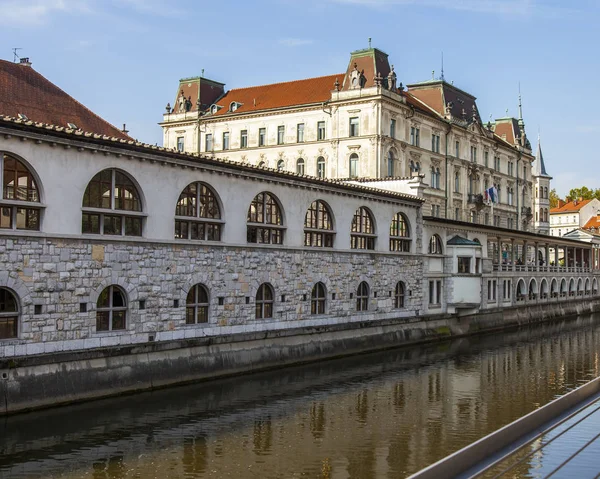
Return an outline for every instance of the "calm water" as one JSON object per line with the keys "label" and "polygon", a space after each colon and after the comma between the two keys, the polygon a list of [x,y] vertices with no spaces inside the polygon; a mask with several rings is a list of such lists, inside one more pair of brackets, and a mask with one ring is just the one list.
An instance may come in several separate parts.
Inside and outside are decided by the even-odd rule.
{"label": "calm water", "polygon": [[600,318],[588,317],[515,332],[453,341],[437,345],[383,352],[241,377],[0,419],[0,478],[6,478],[273,478],[398,478],[410,474],[544,404],[572,388],[599,375]]}

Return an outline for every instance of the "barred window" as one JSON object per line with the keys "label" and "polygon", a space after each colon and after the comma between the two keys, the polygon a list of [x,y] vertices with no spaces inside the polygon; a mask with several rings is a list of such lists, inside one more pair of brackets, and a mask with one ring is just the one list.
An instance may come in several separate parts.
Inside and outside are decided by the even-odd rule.
{"label": "barred window", "polygon": [[208,292],[205,286],[201,284],[195,284],[190,290],[187,296],[186,303],[186,324],[208,323],[208,319],[209,297]]}
{"label": "barred window", "polygon": [[271,285],[267,283],[264,283],[259,286],[256,297],[255,311],[255,315],[256,319],[264,319],[273,317],[274,293]]}
{"label": "barred window", "polygon": [[326,296],[326,289],[324,283],[319,282],[315,284],[312,290],[311,297],[311,315],[325,314]]}
{"label": "barred window", "polygon": [[405,252],[410,252],[411,241],[408,221],[405,215],[399,212],[394,215],[390,227],[390,251]]}
{"label": "barred window", "polygon": [[405,306],[405,284],[401,281],[399,281],[396,285],[395,289],[394,300],[394,307],[397,309],[404,308]]}
{"label": "barred window", "polygon": [[356,295],[356,307],[357,311],[368,311],[369,295],[369,285],[364,281],[359,284]]}
{"label": "barred window", "polygon": [[247,243],[272,244],[282,244],[284,231],[282,213],[278,202],[274,196],[266,192],[257,194],[251,203],[247,216]]}
{"label": "barred window", "polygon": [[304,245],[315,247],[333,247],[334,236],[332,216],[329,208],[327,204],[320,200],[315,200],[310,206],[306,214],[304,224]]}
{"label": "barred window", "polygon": [[5,339],[18,338],[19,305],[16,296],[9,290],[5,288],[0,288],[0,340]]}
{"label": "barred window", "polygon": [[430,254],[439,254],[439,255],[443,254],[442,243],[441,238],[436,234],[435,234],[430,238],[428,252]]}
{"label": "barred window", "polygon": [[25,164],[10,155],[0,153],[0,158],[3,164],[3,181],[2,204],[0,210],[0,228],[5,229],[32,230],[40,231],[40,226],[41,210],[40,206],[36,206],[35,203],[40,203],[40,197],[38,187],[34,177]]}
{"label": "barred window", "polygon": [[376,238],[373,219],[372,215],[368,209],[364,207],[360,207],[356,211],[354,215],[351,227],[351,249],[360,249],[375,250],[375,240]]}
{"label": "barred window", "polygon": [[94,176],[87,186],[83,200],[82,233],[113,235],[142,236],[142,222],[143,218],[141,201],[139,193],[132,180],[125,174],[115,169],[106,169]]}
{"label": "barred window", "polygon": [[188,185],[181,193],[176,206],[175,217],[175,238],[182,239],[220,241],[222,224],[220,209],[216,195],[212,189],[206,184],[199,182],[195,182]]}
{"label": "barred window", "polygon": [[102,331],[124,330],[126,328],[127,302],[125,294],[121,288],[115,285],[111,285],[103,290],[99,297],[97,302],[96,323],[96,331]]}

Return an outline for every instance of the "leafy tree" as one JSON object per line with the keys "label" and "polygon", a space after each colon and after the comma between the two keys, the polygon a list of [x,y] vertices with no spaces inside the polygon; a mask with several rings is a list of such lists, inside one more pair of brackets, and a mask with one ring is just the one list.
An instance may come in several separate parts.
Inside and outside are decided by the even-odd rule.
{"label": "leafy tree", "polygon": [[587,186],[583,186],[579,188],[572,188],[566,198],[567,201],[572,201],[580,198],[584,200],[589,200],[595,198],[595,191],[591,190]]}
{"label": "leafy tree", "polygon": [[556,208],[560,199],[556,191],[556,189],[552,189],[549,194],[549,200],[550,208]]}

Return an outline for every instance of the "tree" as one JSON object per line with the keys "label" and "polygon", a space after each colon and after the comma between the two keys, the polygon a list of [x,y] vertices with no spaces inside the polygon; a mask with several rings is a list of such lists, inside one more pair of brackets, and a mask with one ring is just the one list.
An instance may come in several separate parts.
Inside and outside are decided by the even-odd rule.
{"label": "tree", "polygon": [[579,188],[572,188],[566,198],[567,201],[571,201],[576,200],[580,198],[583,200],[589,200],[595,198],[595,191],[591,190],[587,186],[583,186]]}
{"label": "tree", "polygon": [[560,199],[556,191],[556,189],[552,189],[549,194],[549,200],[550,208],[556,208]]}

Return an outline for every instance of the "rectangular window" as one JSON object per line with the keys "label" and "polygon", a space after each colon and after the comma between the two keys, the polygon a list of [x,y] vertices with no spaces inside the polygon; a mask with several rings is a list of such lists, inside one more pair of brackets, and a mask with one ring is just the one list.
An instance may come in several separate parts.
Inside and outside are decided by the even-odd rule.
{"label": "rectangular window", "polygon": [[184,138],[182,135],[181,137],[177,137],[177,149],[179,152],[183,152],[184,150]]}
{"label": "rectangular window", "polygon": [[326,136],[325,123],[324,121],[319,121],[317,124],[317,140],[325,140]]}
{"label": "rectangular window", "polygon": [[349,120],[349,135],[350,137],[354,137],[359,136],[359,121],[358,117],[351,117]]}
{"label": "rectangular window", "polygon": [[457,141],[455,143],[455,156],[456,158],[460,158],[460,143],[461,142]]}
{"label": "rectangular window", "polygon": [[240,148],[247,148],[248,144],[248,137],[247,130],[242,130],[240,134]]}
{"label": "rectangular window", "polygon": [[284,144],[284,140],[285,128],[284,126],[278,126],[277,133],[277,144],[280,145]]}
{"label": "rectangular window", "polygon": [[489,153],[490,152],[486,151],[484,153],[484,165],[485,167],[489,167]]}
{"label": "rectangular window", "polygon": [[390,136],[391,138],[395,138],[396,128],[396,121],[395,119],[391,119],[390,124]]}
{"label": "rectangular window", "polygon": [[299,123],[301,124],[297,124],[297,142],[299,143],[304,142],[304,123]]}
{"label": "rectangular window", "polygon": [[432,134],[432,136],[431,147],[433,152],[438,153],[440,152],[440,136],[436,134]]}
{"label": "rectangular window", "polygon": [[229,144],[229,132],[224,132],[223,135],[223,144],[222,149],[224,150],[228,150],[230,145]]}
{"label": "rectangular window", "polygon": [[488,302],[495,302],[496,300],[497,281],[495,280],[488,280],[487,285],[488,283]]}
{"label": "rectangular window", "polygon": [[458,274],[470,274],[471,272],[470,263],[471,265],[471,257],[459,257],[457,258],[458,262]]}
{"label": "rectangular window", "polygon": [[213,138],[212,134],[206,134],[205,137],[205,151],[208,152],[212,151],[213,149]]}
{"label": "rectangular window", "polygon": [[477,150],[475,146],[471,146],[471,162],[476,162],[477,160]]}
{"label": "rectangular window", "polygon": [[259,129],[258,142],[258,146],[260,147],[265,146],[266,140],[266,128],[261,128]]}
{"label": "rectangular window", "polygon": [[410,134],[410,144],[418,147],[420,144],[420,129],[416,127],[411,127]]}
{"label": "rectangular window", "polygon": [[442,284],[441,280],[430,280],[429,283],[429,302],[430,306],[437,306],[441,305]]}

